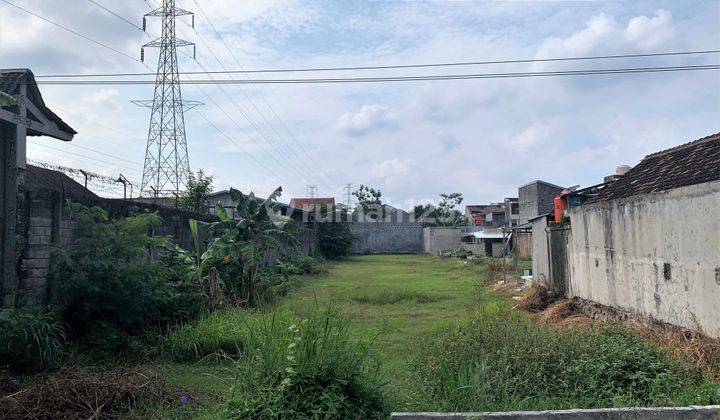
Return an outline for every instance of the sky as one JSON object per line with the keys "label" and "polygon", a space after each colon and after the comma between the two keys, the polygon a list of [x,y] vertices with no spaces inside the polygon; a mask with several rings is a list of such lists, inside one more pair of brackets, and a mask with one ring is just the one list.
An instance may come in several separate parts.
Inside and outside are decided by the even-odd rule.
{"label": "sky", "polygon": [[[213,175],[216,190],[232,187],[264,196],[281,184],[285,191],[281,200],[305,196],[309,184],[317,185],[317,194],[342,200],[345,183],[379,187],[386,202],[407,209],[418,203],[436,202],[440,193],[461,192],[467,205],[494,202],[517,195],[518,186],[539,178],[563,186],[597,184],[620,164],[635,165],[647,154],[720,131],[720,70],[688,72],[590,76],[349,84],[183,86],[183,97],[205,103],[185,115],[190,165]],[[189,47],[178,58],[181,71],[361,66],[497,60],[720,49],[720,1],[474,2],[178,0],[178,6],[196,13],[194,30],[186,16],[177,25],[177,36],[197,44],[196,62]],[[139,60],[141,45],[151,37],[87,0],[8,0],[117,50],[112,51],[0,2],[0,68],[28,67],[36,74],[148,72]],[[47,138],[30,138],[27,153],[32,159],[141,181],[150,110],[133,105],[130,100],[152,98],[152,85],[134,86],[40,86],[47,105],[79,132],[70,144]],[[234,78],[350,77],[534,71],[720,63],[720,54],[671,57],[574,62],[508,64],[450,68],[238,75]],[[94,0],[140,26],[154,0]],[[145,49],[145,63],[154,71],[157,65],[157,49]],[[148,18],[148,33],[159,34],[158,18]]]}

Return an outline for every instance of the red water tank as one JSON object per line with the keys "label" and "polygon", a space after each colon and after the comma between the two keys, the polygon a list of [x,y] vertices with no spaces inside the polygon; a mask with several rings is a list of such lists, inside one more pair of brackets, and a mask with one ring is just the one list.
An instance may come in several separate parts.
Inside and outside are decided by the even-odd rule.
{"label": "red water tank", "polygon": [[554,215],[555,223],[562,223],[563,214],[564,210],[568,207],[567,203],[567,199],[563,198],[559,195],[554,198]]}

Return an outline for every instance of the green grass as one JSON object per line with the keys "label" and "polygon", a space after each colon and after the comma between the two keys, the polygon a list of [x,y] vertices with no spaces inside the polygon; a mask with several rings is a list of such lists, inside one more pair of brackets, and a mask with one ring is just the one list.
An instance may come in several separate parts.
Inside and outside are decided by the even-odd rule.
{"label": "green grass", "polygon": [[[176,361],[158,368],[172,383],[196,389],[199,403],[193,407],[163,407],[157,409],[158,417],[221,417],[228,400],[242,403],[241,410],[247,410],[248,401],[282,409],[292,400],[266,388],[255,391],[247,379],[253,373],[242,363],[238,368],[225,363],[216,354],[236,355],[246,348],[268,348],[257,357],[271,357],[281,367],[288,337],[284,330],[265,336],[264,345],[247,332],[247,317],[261,326],[276,314],[302,319],[315,317],[319,308],[330,306],[340,311],[349,322],[347,333],[360,343],[372,342],[370,358],[380,363],[385,382],[384,395],[396,411],[478,410],[488,409],[507,410],[666,404],[703,404],[720,402],[720,384],[702,383],[694,369],[663,354],[654,346],[622,331],[594,332],[558,332],[534,323],[529,314],[510,310],[514,302],[486,287],[489,278],[497,278],[500,268],[497,264],[439,258],[422,255],[356,256],[331,264],[326,274],[303,277],[297,289],[261,314],[249,315],[239,310],[213,315],[177,329],[167,337],[164,360]],[[245,395],[232,394],[227,383],[234,383],[233,390],[244,389]],[[518,270],[528,265],[526,261],[519,261]],[[199,364],[188,365],[189,360],[200,360]],[[282,367],[269,371],[285,371]]]}
{"label": "green grass", "polygon": [[407,358],[416,350],[416,340],[434,329],[470,319],[479,301],[489,305],[507,305],[508,301],[491,291],[477,286],[486,267],[469,262],[423,255],[373,255],[352,257],[333,264],[327,275],[305,278],[302,285],[296,292],[282,301],[280,305],[301,315],[317,305],[333,304],[340,308],[351,320],[356,332],[361,338],[372,341],[377,357],[381,362],[389,384],[388,391],[396,401],[405,400],[408,395],[413,399],[415,383]]}

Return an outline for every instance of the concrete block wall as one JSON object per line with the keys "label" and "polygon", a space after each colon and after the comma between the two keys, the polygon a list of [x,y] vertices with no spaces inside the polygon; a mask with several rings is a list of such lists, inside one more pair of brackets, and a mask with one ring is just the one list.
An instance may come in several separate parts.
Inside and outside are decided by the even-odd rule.
{"label": "concrete block wall", "polygon": [[582,298],[687,328],[695,328],[695,321],[709,335],[720,338],[720,311],[718,305],[720,288],[720,181],[677,188],[666,192],[650,194],[572,208],[569,212],[572,230],[568,248],[568,265],[570,272],[568,296]]}
{"label": "concrete block wall", "polygon": [[411,253],[423,253],[423,230],[422,223],[412,223],[362,222],[347,223],[351,233],[357,237],[351,252],[355,254]]}

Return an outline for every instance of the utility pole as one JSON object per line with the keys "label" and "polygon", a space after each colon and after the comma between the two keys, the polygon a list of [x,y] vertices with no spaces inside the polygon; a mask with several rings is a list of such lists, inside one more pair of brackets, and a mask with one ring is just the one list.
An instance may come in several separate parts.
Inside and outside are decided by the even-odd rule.
{"label": "utility pole", "polygon": [[190,170],[184,121],[184,112],[202,103],[195,101],[182,101],[177,59],[177,47],[193,46],[193,58],[195,54],[195,47],[193,43],[177,38],[175,34],[176,16],[191,15],[194,27],[194,15],[190,12],[175,6],[175,0],[162,0],[161,6],[143,16],[143,30],[146,30],[146,17],[160,17],[162,21],[161,37],[141,46],[141,60],[144,61],[144,47],[155,47],[160,49],[153,100],[132,101],[138,105],[148,107],[151,111],[141,188],[141,194],[151,194],[164,197],[179,194],[185,190]]}
{"label": "utility pole", "polygon": [[316,191],[317,189],[317,185],[307,185],[307,191],[308,197],[313,198],[315,198]]}
{"label": "utility pole", "polygon": [[346,183],[344,188],[345,204],[349,210],[352,206],[352,200],[353,184],[351,183]]}

